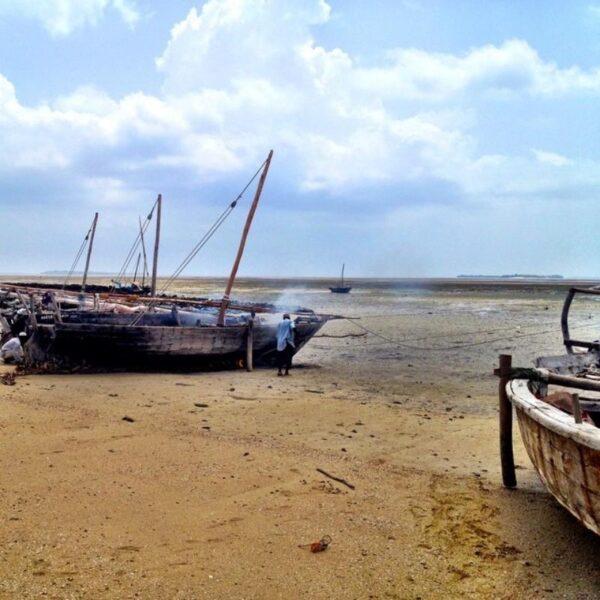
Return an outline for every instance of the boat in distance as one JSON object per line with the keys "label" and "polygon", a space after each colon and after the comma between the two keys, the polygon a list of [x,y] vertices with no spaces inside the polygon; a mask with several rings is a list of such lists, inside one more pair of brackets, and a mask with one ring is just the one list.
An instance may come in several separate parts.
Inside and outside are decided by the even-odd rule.
{"label": "boat in distance", "polygon": [[338,286],[334,286],[329,288],[332,293],[343,294],[347,294],[351,291],[352,287],[345,285],[344,276],[345,264],[343,264],[341,274],[340,283]]}

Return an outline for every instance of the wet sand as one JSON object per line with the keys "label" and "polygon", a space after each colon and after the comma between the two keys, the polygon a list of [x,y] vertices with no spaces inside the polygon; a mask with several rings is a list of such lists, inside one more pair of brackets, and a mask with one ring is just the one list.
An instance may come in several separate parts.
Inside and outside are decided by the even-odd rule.
{"label": "wet sand", "polygon": [[[175,374],[51,375],[18,377],[16,385],[0,387],[0,598],[336,598],[541,597],[594,598],[600,588],[598,539],[577,523],[542,487],[515,431],[518,489],[510,492],[501,488],[497,444],[497,381],[490,375],[500,352],[512,353],[516,364],[527,365],[539,354],[560,353],[559,316],[563,290],[505,286],[495,289],[355,291],[347,299],[331,298],[308,286],[285,291],[285,297],[316,308],[364,317],[357,323],[405,345],[391,344],[377,337],[315,339],[299,355],[291,378],[279,378],[270,370]],[[574,313],[581,331],[597,332],[600,324],[589,303]],[[362,331],[346,320],[329,323],[322,334],[341,335]],[[317,555],[299,546],[328,535],[333,539],[328,550]],[[317,467],[349,481],[355,490],[322,476]]]}

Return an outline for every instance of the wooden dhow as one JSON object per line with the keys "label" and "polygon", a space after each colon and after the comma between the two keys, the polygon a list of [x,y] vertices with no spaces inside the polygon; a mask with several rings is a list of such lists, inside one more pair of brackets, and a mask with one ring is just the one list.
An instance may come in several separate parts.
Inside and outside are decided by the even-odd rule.
{"label": "wooden dhow", "polygon": [[[295,323],[295,352],[299,351],[333,316],[317,314],[308,309],[270,306],[262,304],[238,304],[230,298],[249,233],[273,155],[272,151],[242,191],[227,208],[161,289],[157,290],[157,276],[162,198],[160,194],[153,208],[157,217],[151,281],[152,297],[126,296],[115,294],[85,294],[92,245],[90,240],[83,282],[79,293],[13,285],[6,292],[9,305],[19,309],[21,321],[26,311],[26,325],[29,335],[25,347],[27,362],[33,367],[41,365],[70,366],[77,363],[123,368],[204,368],[244,365],[250,370],[254,363],[273,363],[276,353],[276,330],[282,312],[291,312]],[[163,291],[181,272],[219,227],[257,176],[259,180],[246,220],[238,250],[223,296],[220,300],[199,301],[167,296]],[[126,260],[126,265],[135,255],[135,243]],[[143,240],[144,229],[141,225],[136,244]],[[96,229],[97,215],[95,215],[92,232]]]}

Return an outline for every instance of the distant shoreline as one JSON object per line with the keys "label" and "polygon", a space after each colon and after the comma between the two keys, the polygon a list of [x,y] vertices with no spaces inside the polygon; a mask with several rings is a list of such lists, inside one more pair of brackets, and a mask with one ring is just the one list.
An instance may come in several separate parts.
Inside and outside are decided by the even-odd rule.
{"label": "distant shoreline", "polygon": [[[498,288],[521,287],[547,287],[564,288],[572,286],[590,286],[600,284],[600,279],[584,278],[557,278],[538,276],[529,279],[525,277],[521,278],[484,276],[459,276],[455,277],[354,277],[347,278],[349,283],[359,287],[363,285],[367,287],[379,285],[401,289],[406,288],[420,288],[427,289],[475,287],[479,288],[492,287]],[[337,280],[337,276],[325,277],[278,277],[242,276],[237,278],[237,285],[249,284],[261,282],[282,286],[314,285],[326,285]],[[4,275],[0,274],[0,283],[54,282],[61,281],[64,275],[51,274],[8,274]],[[188,276],[178,279],[182,282],[223,282],[227,281],[227,276]],[[115,274],[100,275],[94,274],[89,277],[89,281],[108,281]],[[70,283],[76,283],[78,278],[76,275],[70,278]],[[159,280],[166,280],[169,275],[160,275]]]}
{"label": "distant shoreline", "polygon": [[469,279],[473,280],[482,279],[490,279],[494,280],[499,279],[522,280],[563,280],[565,279],[563,275],[554,274],[548,275],[526,274],[514,274],[492,275],[464,275],[462,274],[457,276],[458,279]]}

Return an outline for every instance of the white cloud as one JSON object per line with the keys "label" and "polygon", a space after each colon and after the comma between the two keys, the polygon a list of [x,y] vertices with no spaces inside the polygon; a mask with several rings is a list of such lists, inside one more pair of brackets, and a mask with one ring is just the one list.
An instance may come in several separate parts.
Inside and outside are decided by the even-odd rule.
{"label": "white cloud", "polygon": [[589,92],[600,93],[600,69],[594,69],[586,71],[576,66],[560,69],[555,63],[543,61],[538,54],[525,40],[512,39],[499,46],[487,45],[473,49],[461,56],[439,53],[431,53],[417,49],[396,49],[388,52],[386,65],[370,68],[358,69],[356,75],[356,85],[363,90],[373,89],[379,91],[386,97],[399,97],[435,101],[442,101],[462,93],[515,94],[525,93],[533,95],[549,96],[572,93]]}
{"label": "white cloud", "polygon": [[558,167],[561,167],[572,164],[572,160],[571,160],[564,156],[556,153],[534,149],[532,151],[536,158],[540,163],[543,163]]}
{"label": "white cloud", "polygon": [[592,16],[594,18],[600,18],[600,5],[596,4],[589,4],[587,8],[589,12]]}
{"label": "white cloud", "polygon": [[[0,76],[0,132],[7,151],[0,156],[0,173],[20,168],[42,172],[61,172],[84,184],[87,193],[99,189],[97,182],[106,182],[113,202],[124,201],[128,188],[153,187],[159,174],[164,187],[220,179],[232,173],[243,173],[259,162],[271,146],[276,149],[276,164],[291,191],[320,191],[341,197],[353,190],[379,186],[401,190],[403,185],[421,181],[447,185],[437,195],[456,193],[481,198],[502,194],[529,193],[567,184],[564,180],[554,180],[546,167],[571,164],[558,154],[526,148],[521,157],[479,153],[469,101],[479,94],[549,95],[600,90],[600,77],[595,70],[563,69],[543,60],[525,41],[511,40],[499,46],[486,45],[459,56],[404,48],[391,51],[381,63],[366,67],[342,48],[327,49],[316,43],[312,33],[330,18],[330,7],[322,0],[208,0],[200,10],[194,9],[172,28],[170,39],[156,64],[165,78],[161,95],[131,93],[118,100],[91,86],[84,86],[45,105],[30,107],[20,104],[11,83]],[[110,2],[85,0],[80,6],[96,7],[92,13],[98,17]],[[580,180],[583,186],[593,181],[592,168]],[[130,4],[113,0],[112,7],[122,10]],[[371,193],[372,202],[378,202],[378,193]]]}
{"label": "white cloud", "polygon": [[0,15],[16,15],[40,21],[46,30],[53,36],[64,36],[70,34],[73,30],[88,25],[96,25],[108,9],[112,9],[116,11],[124,22],[131,26],[139,20],[139,14],[133,0],[0,0]]}

